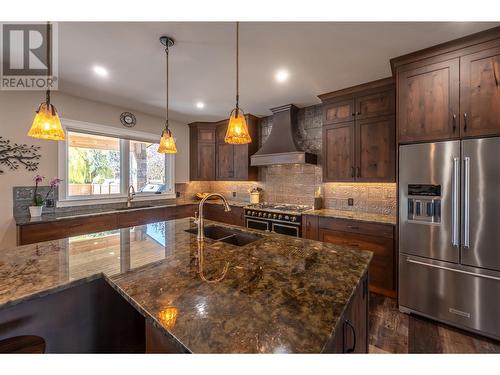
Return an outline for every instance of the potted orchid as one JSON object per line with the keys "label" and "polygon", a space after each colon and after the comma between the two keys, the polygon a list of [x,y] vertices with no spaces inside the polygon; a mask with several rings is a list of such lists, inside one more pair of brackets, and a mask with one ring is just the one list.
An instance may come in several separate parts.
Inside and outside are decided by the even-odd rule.
{"label": "potted orchid", "polygon": [[51,180],[49,185],[50,187],[44,198],[42,194],[38,193],[38,188],[39,184],[43,181],[44,177],[37,174],[34,178],[35,184],[35,188],[33,200],[34,205],[30,206],[29,207],[30,216],[34,217],[38,217],[42,215],[43,206],[52,191],[59,185],[62,180],[56,177]]}

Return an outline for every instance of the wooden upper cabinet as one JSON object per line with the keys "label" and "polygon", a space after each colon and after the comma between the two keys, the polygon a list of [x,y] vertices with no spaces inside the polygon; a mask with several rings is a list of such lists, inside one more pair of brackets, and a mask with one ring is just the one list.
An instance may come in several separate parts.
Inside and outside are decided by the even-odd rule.
{"label": "wooden upper cabinet", "polygon": [[414,143],[447,140],[461,138],[500,135],[500,26],[481,32],[392,59],[391,66],[397,80],[397,100],[398,104],[397,123],[398,143]]}
{"label": "wooden upper cabinet", "polygon": [[194,123],[190,124],[190,175],[191,180],[211,181],[216,180],[229,181],[236,180],[240,181],[257,180],[258,176],[258,168],[250,166],[250,156],[257,151],[258,147],[257,133],[258,119],[254,116],[250,115],[246,115],[248,127],[253,141],[247,145],[234,145],[225,143],[224,139],[227,128],[228,120],[208,123]]}
{"label": "wooden upper cabinet", "polygon": [[398,115],[399,142],[404,143],[441,140],[459,137],[459,58],[454,58],[449,60],[409,69],[400,72],[398,78]]}
{"label": "wooden upper cabinet", "polygon": [[357,163],[356,170],[356,180],[369,182],[374,181],[395,181],[395,157],[396,152],[395,143],[395,121],[394,116],[381,116],[383,117],[369,118],[357,121],[356,126],[357,145],[356,156]]}
{"label": "wooden upper cabinet", "polygon": [[395,99],[395,91],[392,86],[389,90],[376,93],[356,97],[356,119],[360,119],[359,120],[382,115],[390,115],[394,113]]}
{"label": "wooden upper cabinet", "polygon": [[355,178],[355,131],[354,121],[332,125],[323,126],[323,151],[324,155],[323,176],[323,181],[353,181]]}
{"label": "wooden upper cabinet", "polygon": [[464,56],[460,58],[460,109],[462,122],[461,133],[462,137],[482,136],[495,135],[500,134],[500,46]]}
{"label": "wooden upper cabinet", "polygon": [[355,114],[355,104],[354,99],[347,99],[338,101],[324,105],[323,112],[323,125],[331,124],[340,123],[354,120]]}
{"label": "wooden upper cabinet", "polygon": [[[323,102],[323,175],[323,182],[361,181],[380,182],[390,182],[395,181],[395,160],[396,156],[395,133],[395,93],[394,78],[388,78],[318,96]],[[339,122],[342,117],[350,121]]]}

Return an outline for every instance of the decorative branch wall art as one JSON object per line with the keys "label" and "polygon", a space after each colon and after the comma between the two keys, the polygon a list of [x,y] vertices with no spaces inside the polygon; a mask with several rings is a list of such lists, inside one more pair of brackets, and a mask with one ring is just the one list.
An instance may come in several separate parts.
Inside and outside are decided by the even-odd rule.
{"label": "decorative branch wall art", "polygon": [[[22,166],[29,171],[34,171],[38,170],[39,160],[41,156],[39,153],[40,147],[26,144],[16,144],[18,143],[11,144],[10,140],[5,139],[0,135],[0,166],[5,166],[10,170],[17,170],[21,166]],[[0,168],[0,175],[5,172]]]}

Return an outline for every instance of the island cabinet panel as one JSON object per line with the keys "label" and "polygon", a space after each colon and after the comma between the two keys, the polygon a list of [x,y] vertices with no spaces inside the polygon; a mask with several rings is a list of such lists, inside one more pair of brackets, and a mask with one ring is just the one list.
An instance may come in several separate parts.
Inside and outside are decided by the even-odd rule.
{"label": "island cabinet panel", "polygon": [[239,226],[245,226],[244,213],[243,207],[231,206],[231,212],[225,212],[223,205],[219,204],[211,203],[204,205],[204,218],[206,219]]}
{"label": "island cabinet panel", "polygon": [[[370,265],[370,290],[382,294],[392,297],[396,297],[396,273],[395,230],[394,226],[389,224],[368,223],[345,219],[340,219],[325,217],[317,217],[310,215],[304,215],[303,220],[306,226],[304,232],[303,237],[358,249],[371,251],[374,253],[372,261]],[[307,226],[309,223],[309,230]]]}
{"label": "island cabinet panel", "polygon": [[323,353],[368,353],[369,337],[369,323],[368,318],[369,304],[368,281],[368,274],[365,275],[356,289],[337,324],[334,335],[325,346]]}
{"label": "island cabinet panel", "polygon": [[319,96],[323,103],[323,182],[359,181],[382,182],[395,181],[396,135],[394,116],[395,112],[395,92],[394,81],[391,77],[380,80],[326,94]]}
{"label": "island cabinet panel", "polygon": [[462,123],[461,134],[464,137],[487,136],[500,134],[500,47],[495,47],[472,54],[461,57],[460,62],[460,107]]}
{"label": "island cabinet panel", "polygon": [[146,319],[145,328],[145,354],[182,354],[189,352],[184,348],[174,339],[168,336],[158,328],[150,321]]}
{"label": "island cabinet panel", "polygon": [[398,74],[398,112],[399,142],[404,143],[441,140],[454,138],[459,136],[459,58],[454,58],[449,60],[413,68],[409,67]]}
{"label": "island cabinet panel", "polygon": [[19,336],[37,336],[45,341],[45,353],[145,353],[145,335],[144,318],[103,279],[97,279],[86,283],[75,286],[53,293],[31,299],[0,310],[0,341]]}

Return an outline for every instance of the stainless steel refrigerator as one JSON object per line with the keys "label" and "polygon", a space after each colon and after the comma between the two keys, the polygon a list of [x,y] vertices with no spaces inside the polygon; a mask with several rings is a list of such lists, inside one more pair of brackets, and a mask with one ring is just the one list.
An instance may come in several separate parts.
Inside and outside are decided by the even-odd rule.
{"label": "stainless steel refrigerator", "polygon": [[400,146],[399,161],[399,299],[400,310],[421,315],[500,340],[500,137],[451,141]]}

